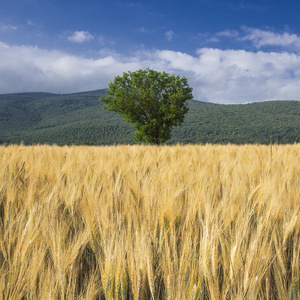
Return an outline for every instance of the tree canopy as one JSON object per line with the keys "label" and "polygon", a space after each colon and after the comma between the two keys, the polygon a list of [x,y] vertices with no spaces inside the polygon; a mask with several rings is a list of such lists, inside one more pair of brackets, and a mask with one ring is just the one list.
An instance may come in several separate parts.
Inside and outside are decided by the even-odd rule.
{"label": "tree canopy", "polygon": [[128,123],[133,123],[136,130],[135,135],[135,140],[143,142],[152,143],[158,145],[167,141],[171,136],[171,131],[173,126],[177,126],[182,124],[184,120],[184,115],[189,111],[185,101],[193,98],[192,93],[192,89],[189,85],[186,77],[180,77],[177,75],[160,72],[146,68],[148,69],[131,72],[124,72],[122,76],[117,76],[108,84],[107,97],[100,97],[100,101],[105,104],[105,108],[109,111],[113,111],[119,113]]}

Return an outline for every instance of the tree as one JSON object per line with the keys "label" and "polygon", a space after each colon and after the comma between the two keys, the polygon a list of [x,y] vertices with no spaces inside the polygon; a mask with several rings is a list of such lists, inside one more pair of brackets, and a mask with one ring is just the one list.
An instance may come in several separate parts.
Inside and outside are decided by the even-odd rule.
{"label": "tree", "polygon": [[186,105],[186,101],[193,98],[192,93],[192,88],[188,85],[187,78],[168,74],[164,72],[160,72],[146,68],[148,69],[124,73],[123,76],[116,76],[108,85],[109,89],[106,92],[107,96],[99,99],[102,104],[107,104],[103,107],[109,111],[113,111],[124,117],[127,122],[133,123],[136,130],[135,135],[135,140],[159,145],[167,141],[171,136],[171,130],[173,126],[177,126],[182,124],[184,120],[184,116],[189,109]]}

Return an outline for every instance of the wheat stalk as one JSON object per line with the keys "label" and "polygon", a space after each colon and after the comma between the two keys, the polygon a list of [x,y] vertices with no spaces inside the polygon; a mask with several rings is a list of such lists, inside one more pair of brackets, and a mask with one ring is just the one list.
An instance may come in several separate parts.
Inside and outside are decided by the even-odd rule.
{"label": "wheat stalk", "polygon": [[152,298],[153,299],[155,299],[155,288],[154,281],[153,272],[151,264],[149,257],[147,259],[147,264],[148,278],[149,286]]}
{"label": "wheat stalk", "polygon": [[142,300],[142,296],[143,280],[143,276],[142,269],[139,269],[138,283],[137,296],[137,300]]}
{"label": "wheat stalk", "polygon": [[0,293],[3,299],[93,299],[105,297],[109,299],[208,299],[257,299],[262,298],[299,299],[299,237],[300,227],[299,204],[300,144],[290,145],[272,145],[272,162],[270,166],[270,146],[248,145],[182,145],[158,147],[144,146],[77,147],[39,146],[30,147],[13,145],[0,148]]}

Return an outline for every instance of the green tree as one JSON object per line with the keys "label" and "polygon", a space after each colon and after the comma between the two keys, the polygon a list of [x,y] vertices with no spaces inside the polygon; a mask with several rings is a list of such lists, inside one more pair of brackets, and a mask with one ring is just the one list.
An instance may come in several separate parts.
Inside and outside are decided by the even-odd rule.
{"label": "green tree", "polygon": [[168,74],[164,72],[160,72],[146,68],[148,69],[124,73],[123,76],[116,76],[108,85],[107,96],[99,99],[102,104],[106,104],[105,109],[119,113],[128,122],[133,123],[136,130],[135,135],[135,140],[159,145],[170,139],[172,127],[183,124],[184,116],[189,109],[186,105],[186,101],[193,98],[192,93],[192,89],[188,84],[187,78]]}

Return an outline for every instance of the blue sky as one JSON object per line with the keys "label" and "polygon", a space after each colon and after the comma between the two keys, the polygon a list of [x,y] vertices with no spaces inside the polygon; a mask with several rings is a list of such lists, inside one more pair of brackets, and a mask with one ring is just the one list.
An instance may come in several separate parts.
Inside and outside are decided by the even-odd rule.
{"label": "blue sky", "polygon": [[194,90],[194,99],[219,103],[244,103],[268,100],[300,100],[300,1],[292,0],[279,1],[273,0],[248,1],[216,0],[157,1],[83,0],[0,0],[0,93],[41,91],[59,93],[68,93],[106,88],[109,81],[123,72],[149,67],[161,71],[187,76]]}

